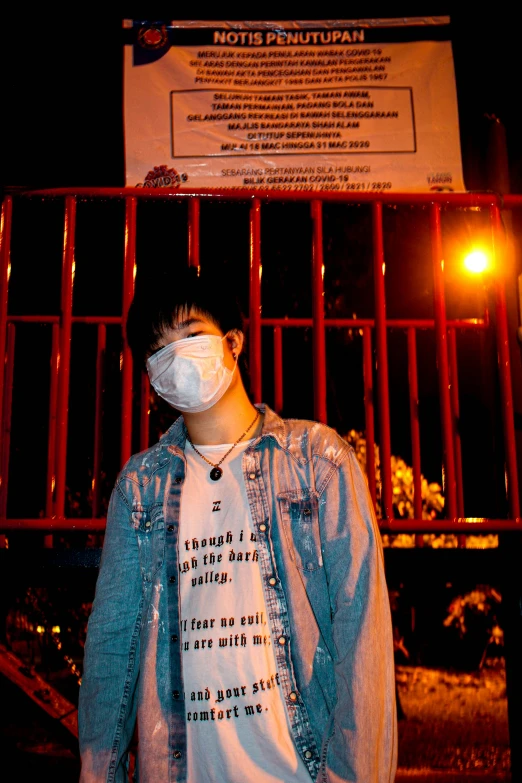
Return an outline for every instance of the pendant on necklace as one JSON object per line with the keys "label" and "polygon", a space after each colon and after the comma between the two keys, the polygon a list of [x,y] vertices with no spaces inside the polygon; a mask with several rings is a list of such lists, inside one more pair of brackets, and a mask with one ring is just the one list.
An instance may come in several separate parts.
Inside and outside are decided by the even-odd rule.
{"label": "pendant on necklace", "polygon": [[220,479],[223,473],[222,469],[216,466],[210,472],[210,478],[214,481],[216,481]]}

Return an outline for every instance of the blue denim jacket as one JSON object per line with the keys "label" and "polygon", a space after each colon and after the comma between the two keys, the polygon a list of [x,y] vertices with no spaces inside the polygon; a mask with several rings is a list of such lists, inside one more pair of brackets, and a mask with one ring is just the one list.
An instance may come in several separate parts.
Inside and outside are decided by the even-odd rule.
{"label": "blue denim jacket", "polygon": [[[381,541],[366,480],[352,449],[333,429],[316,422],[280,419],[268,406],[259,405],[265,416],[263,430],[243,455],[244,478],[257,538],[257,546],[281,687],[296,746],[313,779],[321,783],[392,783],[396,772],[397,736],[392,628]],[[119,782],[127,780],[128,750],[137,724],[138,746],[136,773],[140,783],[183,783],[186,779],[187,751],[180,623],[178,525],[185,473],[185,429],[180,416],[155,446],[130,458],[120,473],[112,493],[96,591],[88,626],[79,703],[79,737],[82,760],[81,783]]]}

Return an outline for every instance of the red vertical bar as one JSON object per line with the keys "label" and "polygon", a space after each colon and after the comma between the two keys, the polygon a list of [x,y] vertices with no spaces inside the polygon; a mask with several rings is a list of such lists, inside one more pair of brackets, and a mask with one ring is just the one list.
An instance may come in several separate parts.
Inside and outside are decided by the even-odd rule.
{"label": "red vertical bar", "polygon": [[[458,375],[458,362],[456,332],[455,327],[448,327],[448,336],[449,362],[450,368],[451,398],[453,417],[453,438],[455,446],[455,464],[457,499],[457,511],[460,518],[464,518],[464,495],[462,465],[462,452],[460,432],[460,409]],[[466,536],[463,534],[459,536],[459,547],[466,548]]]}
{"label": "red vertical bar", "polygon": [[120,452],[121,464],[123,465],[131,455],[132,447],[132,390],[133,368],[131,352],[127,342],[126,331],[126,323],[128,311],[133,297],[136,265],[136,226],[137,204],[136,198],[130,197],[125,200],[126,205],[125,222],[125,237],[122,306],[122,322],[121,326],[122,342],[121,368],[122,372],[122,402],[121,425],[121,447]]}
{"label": "red vertical bar", "polygon": [[430,221],[432,256],[434,281],[434,312],[436,347],[443,442],[444,477],[443,482],[446,501],[447,517],[454,520],[457,516],[456,483],[454,455],[454,448],[447,343],[447,336],[444,283],[444,261],[442,253],[442,242],[440,208],[440,204],[432,204],[430,208]]}
{"label": "red vertical bar", "polygon": [[94,435],[94,450],[92,485],[92,515],[94,519],[100,515],[100,507],[101,489],[100,485],[101,473],[102,448],[103,442],[102,432],[103,410],[104,374],[104,364],[106,348],[106,328],[105,324],[99,324],[97,331],[96,368],[95,391],[95,412]]}
{"label": "red vertical bar", "polygon": [[56,465],[55,516],[63,517],[65,512],[66,475],[67,438],[68,434],[68,407],[70,372],[71,343],[72,329],[72,312],[74,277],[74,262],[76,215],[76,198],[68,195],[65,200],[65,213],[62,264],[59,371],[58,381],[56,443],[57,450]]}
{"label": "red vertical bar", "polygon": [[250,230],[250,291],[249,314],[249,345],[251,390],[254,402],[262,402],[261,346],[261,276],[262,272],[261,261],[261,205],[259,199],[254,198],[251,205],[249,222]]}
{"label": "red vertical bar", "polygon": [[54,513],[53,501],[56,482],[56,446],[57,414],[59,375],[60,333],[59,324],[52,324],[52,337],[50,367],[49,421],[48,454],[47,460],[48,464],[46,495],[46,515],[50,518]]}
{"label": "red vertical bar", "polygon": [[150,423],[150,383],[148,375],[146,372],[142,371],[141,375],[140,404],[140,450],[144,450],[148,448],[150,439],[150,433],[149,429]]}
{"label": "red vertical bar", "polygon": [[282,335],[282,331],[281,327],[274,327],[273,334],[274,358],[274,409],[280,416],[283,408],[283,358]]}
{"label": "red vertical bar", "polygon": [[372,206],[373,224],[374,297],[375,303],[375,321],[379,417],[380,453],[380,464],[382,491],[381,501],[383,518],[390,520],[394,518],[392,497],[391,452],[389,394],[387,346],[386,319],[385,278],[384,243],[383,238],[382,213],[382,202],[374,202]]}
{"label": "red vertical bar", "polygon": [[12,407],[13,374],[14,368],[15,334],[15,324],[8,324],[6,338],[5,379],[4,394],[2,412],[2,435],[0,459],[2,472],[2,483],[0,486],[0,519],[5,520],[7,515],[8,477]]}
{"label": "red vertical bar", "polygon": [[508,500],[511,517],[517,519],[520,515],[520,510],[515,433],[511,368],[509,346],[508,321],[502,260],[503,252],[505,252],[504,237],[500,212],[498,206],[492,206],[490,214],[492,227],[493,243],[495,257],[494,284],[496,323],[496,339],[502,409],[506,462]]}
{"label": "red vertical bar", "polygon": [[364,392],[366,455],[366,472],[371,496],[375,507],[377,498],[376,485],[375,442],[374,409],[373,368],[372,343],[372,335],[370,327],[365,326],[363,329],[363,374]]}
{"label": "red vertical bar", "polygon": [[[0,410],[2,410],[2,405],[4,385],[5,359],[7,324],[8,304],[8,292],[10,272],[10,253],[11,237],[12,215],[12,197],[8,196],[3,200],[0,219]],[[0,487],[1,487],[4,476],[3,471],[0,477]]]}
{"label": "red vertical bar", "polygon": [[[46,492],[46,516],[50,518],[54,515],[54,496],[56,485],[56,444],[59,371],[60,339],[60,329],[58,324],[54,323],[52,327],[50,369],[49,417],[48,422],[48,446]],[[48,533],[44,538],[44,548],[53,548],[53,535]]]}
{"label": "red vertical bar", "polygon": [[322,202],[314,199],[311,203],[311,214],[313,226],[312,249],[312,307],[313,329],[314,407],[314,419],[323,423],[327,423],[326,386],[326,347],[324,317],[324,269],[323,246],[322,213]]}
{"label": "red vertical bar", "polygon": [[[413,485],[414,493],[414,517],[418,520],[422,519],[421,459],[420,446],[420,436],[419,413],[417,356],[415,328],[408,328],[407,333],[408,363],[409,393],[410,431],[412,454]],[[424,543],[422,534],[416,534],[414,544],[420,548]]]}
{"label": "red vertical bar", "polygon": [[196,197],[190,197],[189,201],[188,232],[188,266],[195,267],[198,271],[199,276],[200,264],[200,199]]}

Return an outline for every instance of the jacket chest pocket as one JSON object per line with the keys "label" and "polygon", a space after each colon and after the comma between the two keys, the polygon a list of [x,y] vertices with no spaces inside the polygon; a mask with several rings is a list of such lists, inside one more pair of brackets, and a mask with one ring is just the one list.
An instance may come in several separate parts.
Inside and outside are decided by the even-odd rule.
{"label": "jacket chest pocket", "polygon": [[305,572],[312,572],[323,566],[319,530],[318,505],[317,497],[311,494],[298,493],[282,493],[278,497],[284,529],[292,557],[298,569]]}
{"label": "jacket chest pocket", "polygon": [[144,582],[150,582],[154,576],[163,564],[165,548],[165,528],[162,504],[155,504],[148,506],[136,504],[132,512],[132,521],[137,538],[139,550],[140,566]]}

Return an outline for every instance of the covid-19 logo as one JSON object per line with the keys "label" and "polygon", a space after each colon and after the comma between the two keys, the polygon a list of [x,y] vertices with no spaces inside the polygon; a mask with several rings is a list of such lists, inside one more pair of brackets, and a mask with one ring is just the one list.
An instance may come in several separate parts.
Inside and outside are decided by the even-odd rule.
{"label": "covid-19 logo", "polygon": [[165,165],[156,166],[148,172],[143,182],[136,184],[136,187],[145,188],[178,188],[188,181],[188,175],[184,173],[180,175],[174,168],[169,168]]}

